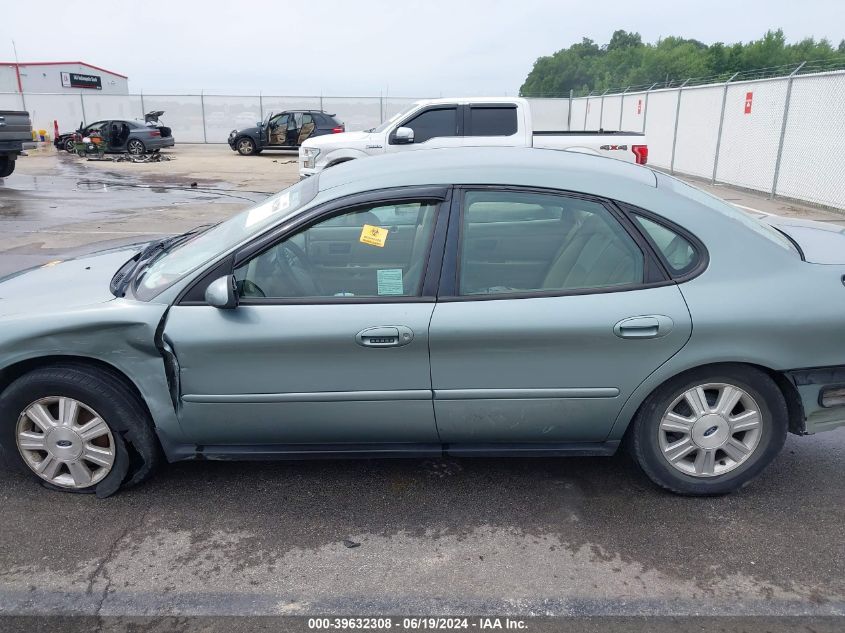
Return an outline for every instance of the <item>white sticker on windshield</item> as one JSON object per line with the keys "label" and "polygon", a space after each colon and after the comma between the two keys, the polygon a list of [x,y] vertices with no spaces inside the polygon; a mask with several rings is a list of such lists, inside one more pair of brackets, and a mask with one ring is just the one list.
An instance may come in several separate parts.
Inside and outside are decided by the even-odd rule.
{"label": "white sticker on windshield", "polygon": [[274,199],[266,202],[255,208],[250,211],[246,219],[245,228],[248,228],[267,219],[268,218],[287,209],[291,206],[290,192],[288,191]]}
{"label": "white sticker on windshield", "polygon": [[377,287],[378,295],[404,295],[402,269],[379,269],[377,272]]}

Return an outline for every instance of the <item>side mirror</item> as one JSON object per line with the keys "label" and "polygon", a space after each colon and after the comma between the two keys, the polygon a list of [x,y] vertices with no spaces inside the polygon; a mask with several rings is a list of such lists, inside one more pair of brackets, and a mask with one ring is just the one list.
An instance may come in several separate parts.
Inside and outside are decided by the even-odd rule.
{"label": "side mirror", "polygon": [[239,298],[234,275],[229,275],[219,278],[209,284],[204,295],[205,301],[212,306],[221,309],[233,309],[238,306]]}
{"label": "side mirror", "polygon": [[264,126],[264,123],[262,121],[258,121],[257,123],[256,121],[256,126],[260,128]]}
{"label": "side mirror", "polygon": [[410,144],[414,142],[414,133],[413,129],[406,127],[400,127],[395,130],[392,136],[392,142],[395,144]]}

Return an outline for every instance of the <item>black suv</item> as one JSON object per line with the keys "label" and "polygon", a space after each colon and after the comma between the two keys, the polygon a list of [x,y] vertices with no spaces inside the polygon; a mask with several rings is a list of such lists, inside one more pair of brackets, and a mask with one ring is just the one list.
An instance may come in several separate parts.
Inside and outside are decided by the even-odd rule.
{"label": "black suv", "polygon": [[345,132],[344,124],[337,121],[334,114],[328,114],[322,111],[308,110],[292,110],[279,113],[271,113],[255,127],[233,130],[228,137],[228,143],[232,150],[246,156],[257,154],[266,149],[296,149],[308,138],[328,134]]}

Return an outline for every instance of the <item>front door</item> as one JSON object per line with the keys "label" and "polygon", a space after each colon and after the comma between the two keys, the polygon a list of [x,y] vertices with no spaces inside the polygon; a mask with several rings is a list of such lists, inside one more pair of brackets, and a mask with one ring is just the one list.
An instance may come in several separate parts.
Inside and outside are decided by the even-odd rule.
{"label": "front door", "polygon": [[458,252],[451,292],[441,285],[441,297],[432,317],[430,340],[435,412],[441,440],[449,444],[599,442],[606,438],[618,413],[636,386],[684,345],[691,334],[691,318],[677,285],[655,278],[654,259],[633,226],[612,207],[595,200],[541,192],[486,190],[464,191],[460,225],[449,233],[460,236],[452,248]]}
{"label": "front door", "polygon": [[230,311],[203,305],[175,305],[170,311],[164,333],[180,365],[182,427],[191,441],[208,445],[299,444],[437,443],[429,369],[428,329],[435,298],[423,296],[423,283],[439,204],[437,200],[392,201],[361,205],[324,220],[279,241],[241,262],[234,271],[241,298],[240,306]]}
{"label": "front door", "polygon": [[269,146],[275,146],[280,147],[285,145],[288,132],[288,127],[291,115],[288,113],[281,113],[270,118],[266,127],[267,133],[267,142]]}
{"label": "front door", "polygon": [[[464,146],[464,139],[462,135],[460,110],[457,105],[445,104],[439,104],[427,108],[413,115],[399,124],[388,137],[387,152],[456,147]],[[414,133],[413,142],[408,143],[398,140],[394,131],[400,127],[411,128]]]}

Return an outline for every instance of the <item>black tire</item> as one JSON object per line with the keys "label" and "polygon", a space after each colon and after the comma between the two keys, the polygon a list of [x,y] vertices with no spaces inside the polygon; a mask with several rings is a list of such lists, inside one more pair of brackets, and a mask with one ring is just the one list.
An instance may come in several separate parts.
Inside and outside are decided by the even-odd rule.
{"label": "black tire", "polygon": [[[64,364],[34,370],[14,381],[0,396],[0,446],[9,466],[28,474],[45,487],[66,492],[96,493],[100,496],[107,496],[122,488],[137,484],[149,478],[163,461],[163,456],[149,416],[135,394],[112,372],[75,364]],[[73,398],[97,411],[110,430],[115,441],[117,456],[110,472],[96,484],[87,488],[66,488],[57,486],[43,480],[30,469],[18,450],[15,435],[19,416],[32,402],[51,396],[63,396]]]}
{"label": "black tire", "polygon": [[63,146],[64,150],[70,153],[74,153],[75,149],[75,143],[73,139],[74,138],[68,138],[63,142]]}
{"label": "black tire", "polygon": [[[626,440],[634,458],[645,473],[655,484],[675,493],[694,496],[723,495],[737,490],[748,484],[771,463],[783,447],[788,429],[788,413],[784,396],[774,381],[761,370],[741,365],[716,365],[684,373],[662,385],[647,398],[633,420]],[[705,477],[688,475],[675,468],[663,455],[659,440],[661,420],[674,401],[688,389],[710,383],[722,383],[738,387],[752,397],[759,408],[760,432],[758,443],[747,459],[730,471]]]}
{"label": "black tire", "polygon": [[243,156],[258,155],[261,151],[257,146],[254,140],[250,137],[244,137],[237,138],[235,142],[236,151]]}
{"label": "black tire", "polygon": [[0,178],[4,178],[10,175],[15,171],[16,161],[10,157],[6,156],[0,156]]}
{"label": "black tire", "polygon": [[137,139],[129,139],[127,143],[127,151],[129,154],[137,156],[146,153],[146,148],[144,144],[141,140]]}

